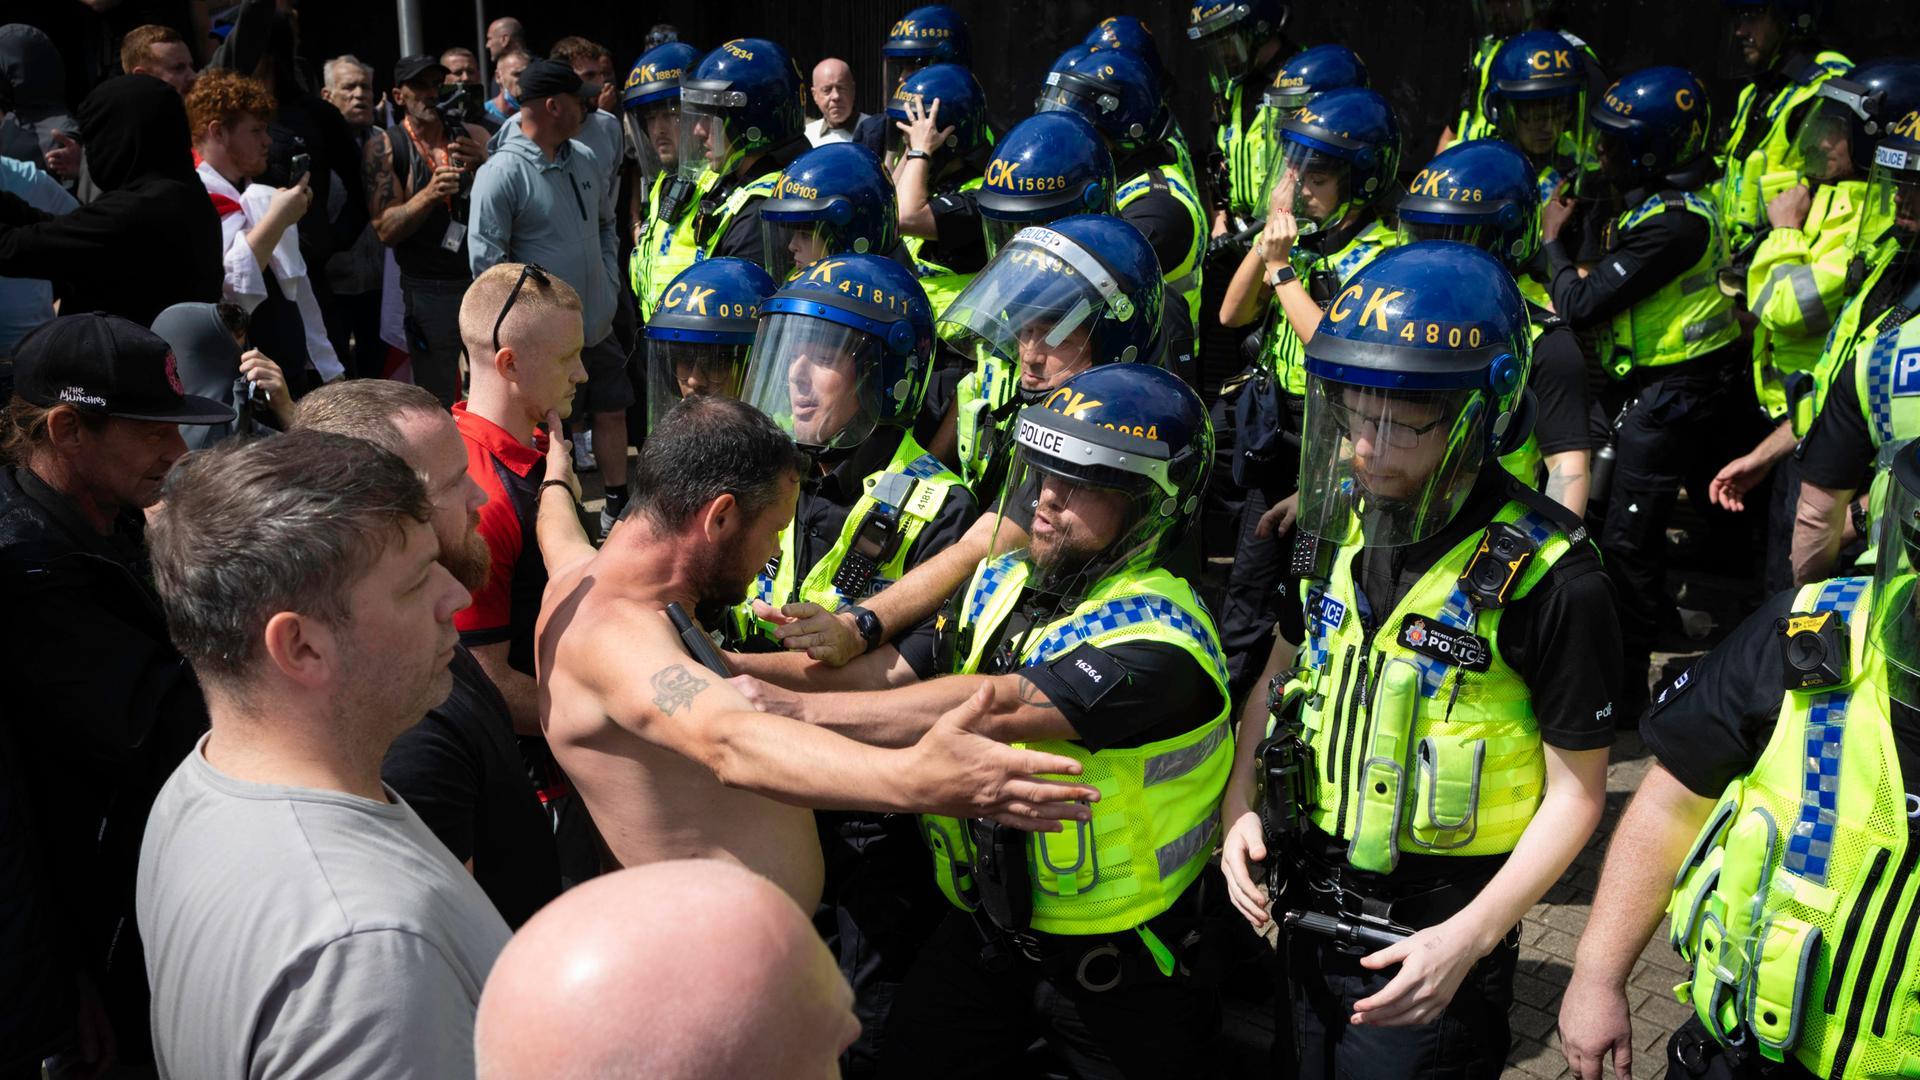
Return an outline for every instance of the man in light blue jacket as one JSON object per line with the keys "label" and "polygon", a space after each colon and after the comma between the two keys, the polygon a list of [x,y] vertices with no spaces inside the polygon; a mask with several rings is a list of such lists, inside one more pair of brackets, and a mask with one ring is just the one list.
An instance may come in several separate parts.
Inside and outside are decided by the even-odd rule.
{"label": "man in light blue jacket", "polygon": [[618,242],[611,200],[604,191],[606,171],[589,147],[575,138],[583,123],[582,81],[566,63],[545,59],[529,65],[520,77],[520,110],[495,140],[495,151],[475,175],[469,219],[469,260],[475,277],[500,261],[533,263],[567,281],[583,299],[583,361],[589,375],[573,412],[588,414],[607,496],[601,519],[603,535],[619,515],[627,497],[625,412],[634,403],[634,391],[626,370],[626,356],[612,330],[617,293]]}

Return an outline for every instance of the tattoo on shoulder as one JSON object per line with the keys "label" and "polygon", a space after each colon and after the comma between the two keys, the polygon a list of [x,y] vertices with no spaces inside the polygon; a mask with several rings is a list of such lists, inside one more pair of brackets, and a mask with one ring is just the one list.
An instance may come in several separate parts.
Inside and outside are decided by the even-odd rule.
{"label": "tattoo on shoulder", "polygon": [[696,696],[709,685],[708,680],[693,672],[684,664],[675,663],[653,674],[651,681],[655,691],[653,702],[664,714],[671,715],[689,705]]}
{"label": "tattoo on shoulder", "polygon": [[1023,704],[1037,709],[1058,710],[1058,706],[1050,700],[1043,690],[1022,674],[1018,681],[1017,698]]}

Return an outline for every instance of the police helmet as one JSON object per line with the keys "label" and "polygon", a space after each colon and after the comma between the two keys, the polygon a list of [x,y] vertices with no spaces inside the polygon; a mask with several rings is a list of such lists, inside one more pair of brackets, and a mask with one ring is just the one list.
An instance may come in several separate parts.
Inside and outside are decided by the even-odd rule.
{"label": "police helmet", "polygon": [[887,106],[889,151],[896,158],[905,151],[904,136],[893,124],[909,122],[907,104],[917,100],[923,110],[938,102],[937,129],[953,128],[945,143],[946,149],[963,158],[977,153],[989,145],[986,95],[969,68],[959,64],[939,63],[917,70],[897,86]]}
{"label": "police helmet", "polygon": [[647,373],[647,420],[650,431],[680,399],[696,393],[739,397],[761,303],[774,292],[774,282],[762,268],[744,259],[716,256],[684,268],[668,285],[644,329]]}
{"label": "police helmet", "polygon": [[644,183],[650,186],[652,179],[665,169],[676,167],[680,81],[684,73],[696,65],[701,57],[692,46],[678,42],[670,42],[648,50],[637,59],[626,78],[622,94],[623,123],[628,141],[638,156]]}
{"label": "police helmet", "polygon": [[1503,42],[1490,62],[1485,106],[1501,136],[1528,154],[1534,161],[1543,164],[1557,157],[1576,156],[1584,146],[1588,83],[1586,51],[1557,31],[1541,30],[1517,34]]}
{"label": "police helmet", "polygon": [[1723,0],[1724,7],[1731,15],[1769,10],[1777,17],[1790,37],[1807,38],[1816,35],[1826,18],[1830,4],[1824,0]]}
{"label": "police helmet", "polygon": [[1794,139],[1793,152],[1801,161],[1804,176],[1826,182],[1866,177],[1872,167],[1875,145],[1899,118],[1920,107],[1920,61],[1908,58],[1885,58],[1857,66],[1845,75],[1834,75],[1821,83]]}
{"label": "police helmet", "polygon": [[927,297],[914,273],[888,257],[872,254],[833,255],[817,261],[763,302],[743,397],[781,425],[803,447],[817,452],[844,450],[863,442],[877,426],[903,428],[913,423],[925,395],[933,345],[933,317]]}
{"label": "police helmet", "polygon": [[1173,86],[1173,76],[1164,63],[1151,30],[1141,18],[1129,14],[1105,18],[1093,28],[1083,40],[1082,44],[1110,50],[1117,49],[1133,52],[1151,67],[1163,90],[1163,95],[1170,94]]}
{"label": "police helmet", "polygon": [[730,41],[715,49],[681,79],[680,170],[694,176],[709,168],[724,175],[748,153],[772,148],[804,135],[803,81],[796,66],[783,47],[765,39],[747,38]]}
{"label": "police helmet", "polygon": [[1623,191],[1659,178],[1682,188],[1697,187],[1700,170],[1713,164],[1708,153],[1711,128],[1711,111],[1706,88],[1691,72],[1679,67],[1664,66],[1640,69],[1616,81],[1588,112],[1598,137],[1597,148],[1601,170]]}
{"label": "police helmet", "polygon": [[1876,481],[1876,492],[1884,485],[1884,501],[1875,524],[1881,537],[1876,556],[1868,640],[1874,652],[1886,662],[1887,688],[1894,698],[1911,707],[1920,707],[1920,610],[1915,609],[1915,587],[1920,578],[1920,440],[1901,445],[1887,466],[1887,474]]}
{"label": "police helmet", "polygon": [[1492,138],[1454,144],[1435,157],[1417,174],[1396,208],[1403,242],[1450,240],[1466,243],[1495,255],[1511,272],[1530,261],[1539,247],[1540,201],[1534,171],[1527,156],[1511,144]]}
{"label": "police helmet", "polygon": [[1113,362],[1161,363],[1163,352],[1164,283],[1153,249],[1132,224],[1111,215],[1078,215],[1022,230],[997,252],[939,318],[942,339],[964,353],[983,352],[1019,370],[1019,390],[1026,396],[1057,386],[1061,378],[1089,366]]}
{"label": "police helmet", "polygon": [[1531,353],[1528,311],[1510,273],[1491,254],[1460,243],[1435,239],[1392,249],[1357,272],[1334,299],[1304,351],[1308,385],[1302,450],[1300,523],[1310,534],[1345,544],[1356,526],[1368,546],[1396,546],[1425,540],[1445,526],[1464,503],[1482,469],[1523,443],[1531,428],[1531,404],[1525,389]]}
{"label": "police helmet", "polygon": [[1090,122],[1119,154],[1130,154],[1158,143],[1165,135],[1170,112],[1163,108],[1163,91],[1149,64],[1132,52],[1082,45],[1071,48],[1058,58],[1047,75],[1035,106],[1036,112],[1061,111],[1075,112]]}
{"label": "police helmet", "polygon": [[[1327,91],[1309,105],[1279,120],[1280,139],[1274,144],[1268,167],[1269,184],[1291,188],[1290,198],[1303,235],[1335,226],[1351,210],[1376,204],[1395,183],[1401,143],[1397,119],[1386,98],[1369,88],[1351,87]],[[1318,177],[1333,180],[1331,188],[1315,185]]]}
{"label": "police helmet", "polygon": [[780,283],[825,255],[852,253],[889,254],[899,242],[897,204],[893,186],[878,159],[866,147],[850,142],[828,143],[801,154],[781,174],[771,195],[760,204],[765,269]]}
{"label": "police helmet", "polygon": [[1221,93],[1245,79],[1252,71],[1253,59],[1262,44],[1281,35],[1289,14],[1288,6],[1276,0],[1197,0],[1191,5],[1187,37],[1201,49],[1215,92]]}
{"label": "police helmet", "polygon": [[[1205,404],[1180,378],[1160,368],[1135,364],[1098,367],[1075,375],[1022,410],[1017,416],[1015,456],[1003,499],[1003,514],[1019,501],[1029,501],[1033,512],[1029,553],[1043,590],[1071,600],[1113,573],[1145,570],[1165,563],[1195,520],[1214,455],[1214,434]],[[1091,520],[1110,522],[1111,534],[1096,549],[1080,531]],[[1118,494],[1125,502],[1117,521],[1089,505],[1107,501],[1103,494]]]}
{"label": "police helmet", "polygon": [[1327,44],[1302,50],[1285,63],[1263,95],[1262,106],[1286,114],[1309,104],[1320,95],[1334,89],[1370,86],[1369,75],[1365,64],[1353,50],[1343,45]]}
{"label": "police helmet", "polygon": [[998,143],[983,172],[983,184],[974,194],[990,254],[1022,228],[1073,214],[1111,212],[1116,185],[1113,157],[1099,133],[1077,113],[1058,111],[1036,114],[1013,126]]}
{"label": "police helmet", "polygon": [[894,23],[882,48],[883,74],[889,93],[914,72],[934,63],[971,64],[970,37],[965,19],[954,8],[944,4],[931,4],[911,10]]}
{"label": "police helmet", "polygon": [[1891,123],[1875,148],[1866,199],[1856,231],[1854,257],[1870,264],[1885,258],[1898,258],[1903,266],[1886,269],[1883,273],[1904,272],[1905,264],[1920,256],[1920,110],[1910,110]]}

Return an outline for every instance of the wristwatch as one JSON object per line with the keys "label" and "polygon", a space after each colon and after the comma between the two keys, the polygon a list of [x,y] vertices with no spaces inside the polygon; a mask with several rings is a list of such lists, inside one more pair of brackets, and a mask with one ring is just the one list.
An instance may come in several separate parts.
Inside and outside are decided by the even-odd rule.
{"label": "wristwatch", "polygon": [[1270,288],[1276,290],[1283,285],[1298,280],[1297,272],[1288,264],[1279,267],[1271,271],[1267,278],[1267,283]]}
{"label": "wristwatch", "polygon": [[861,605],[849,604],[841,610],[854,616],[855,626],[869,651],[884,641],[884,630],[880,617]]}
{"label": "wristwatch", "polygon": [[930,160],[932,156],[930,152],[919,149],[910,149],[905,153],[905,158],[909,160]]}

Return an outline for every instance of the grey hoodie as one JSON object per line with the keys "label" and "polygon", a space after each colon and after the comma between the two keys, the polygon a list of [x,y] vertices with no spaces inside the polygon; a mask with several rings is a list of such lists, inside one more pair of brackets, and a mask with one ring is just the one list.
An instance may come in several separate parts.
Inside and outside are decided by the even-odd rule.
{"label": "grey hoodie", "polygon": [[472,189],[468,236],[470,267],[476,277],[498,262],[533,262],[564,279],[580,294],[583,303],[584,343],[589,347],[602,341],[611,331],[618,286],[618,241],[600,165],[583,142],[572,140],[551,159],[511,120],[502,131],[496,151],[478,168]]}
{"label": "grey hoodie", "polygon": [[56,146],[52,133],[57,130],[73,136],[78,130],[65,101],[65,73],[60,54],[48,35],[33,26],[17,23],[0,26],[0,79],[12,88],[13,108],[0,125],[0,154],[29,162],[44,170],[46,166],[44,153]]}

